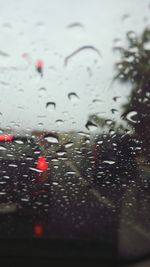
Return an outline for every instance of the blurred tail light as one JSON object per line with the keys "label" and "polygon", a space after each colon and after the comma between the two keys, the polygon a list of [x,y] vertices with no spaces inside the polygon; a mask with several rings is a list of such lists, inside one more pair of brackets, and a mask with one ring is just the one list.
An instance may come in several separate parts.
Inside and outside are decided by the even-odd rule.
{"label": "blurred tail light", "polygon": [[35,236],[38,236],[39,237],[43,235],[43,227],[39,224],[35,224],[34,227],[34,232]]}
{"label": "blurred tail light", "polygon": [[48,169],[48,163],[45,158],[46,157],[42,157],[42,156],[38,158],[37,161],[37,169],[38,169],[43,171]]}
{"label": "blurred tail light", "polygon": [[0,141],[12,141],[13,137],[12,135],[0,135]]}

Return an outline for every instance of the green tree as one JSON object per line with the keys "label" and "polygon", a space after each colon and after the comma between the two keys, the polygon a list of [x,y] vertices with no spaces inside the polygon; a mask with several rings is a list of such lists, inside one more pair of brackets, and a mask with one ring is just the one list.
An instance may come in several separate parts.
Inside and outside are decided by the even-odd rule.
{"label": "green tree", "polygon": [[132,84],[132,88],[131,93],[129,100],[123,107],[123,113],[122,118],[128,121],[134,131],[135,134],[139,139],[142,143],[142,150],[149,159],[150,155],[150,29],[147,28],[138,38],[134,32],[128,32],[127,37],[128,44],[126,48],[119,48],[121,55],[121,61],[116,64],[117,70],[117,74],[115,78],[124,83],[128,82]]}

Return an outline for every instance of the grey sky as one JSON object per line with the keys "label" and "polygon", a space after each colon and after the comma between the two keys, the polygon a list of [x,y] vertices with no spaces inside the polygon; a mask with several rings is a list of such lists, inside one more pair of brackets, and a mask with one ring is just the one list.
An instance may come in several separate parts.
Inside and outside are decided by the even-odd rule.
{"label": "grey sky", "polygon": [[[120,114],[111,115],[111,108],[119,109],[121,103],[125,102],[130,90],[127,86],[122,86],[115,84],[108,89],[114,74],[114,64],[119,57],[112,50],[115,38],[119,38],[122,45],[124,46],[126,33],[130,30],[140,33],[149,23],[149,1],[145,0],[121,0],[54,0],[0,0],[0,52],[5,52],[10,56],[4,56],[0,53],[0,111],[2,114],[0,118],[0,127],[4,127],[9,126],[18,129],[30,128],[54,130],[85,130],[85,124],[87,120],[88,114],[98,112],[109,118],[119,118]],[[83,45],[91,45],[97,48],[101,52],[102,58],[94,51],[88,49],[79,53],[70,59],[66,67],[64,67],[64,58]],[[38,58],[44,60],[44,76],[42,79],[35,70],[35,63]],[[56,109],[53,111],[46,109],[46,102],[56,102]],[[74,92],[80,97],[75,101],[69,101],[68,96],[69,92]],[[74,22],[81,23],[84,27],[66,27]],[[120,95],[121,97],[116,103],[111,99],[116,95]],[[92,103],[94,99],[102,100],[102,102]],[[64,120],[62,124],[54,122],[57,120]],[[22,56],[25,53],[27,54],[27,59]],[[45,90],[38,90],[41,88],[45,88]]]}

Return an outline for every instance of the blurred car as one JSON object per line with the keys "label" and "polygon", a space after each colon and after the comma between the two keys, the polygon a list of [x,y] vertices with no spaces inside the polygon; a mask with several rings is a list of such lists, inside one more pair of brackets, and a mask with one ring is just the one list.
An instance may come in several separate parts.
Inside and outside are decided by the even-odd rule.
{"label": "blurred car", "polygon": [[117,134],[111,135],[107,134],[99,135],[96,139],[92,148],[92,153],[94,161],[93,160],[94,166],[94,175],[96,183],[101,184],[104,182],[108,184],[111,183],[120,185],[124,184],[125,185],[130,181],[135,179],[137,170],[136,165],[136,143],[134,139],[130,136],[126,134],[121,134],[115,133]]}
{"label": "blurred car", "polygon": [[30,208],[31,208],[32,212],[34,211],[40,212],[40,206],[41,200],[43,204],[48,202],[50,191],[50,184],[49,165],[43,153],[35,139],[30,137],[7,135],[0,134],[0,138],[0,214],[17,212],[18,211],[24,212]]}

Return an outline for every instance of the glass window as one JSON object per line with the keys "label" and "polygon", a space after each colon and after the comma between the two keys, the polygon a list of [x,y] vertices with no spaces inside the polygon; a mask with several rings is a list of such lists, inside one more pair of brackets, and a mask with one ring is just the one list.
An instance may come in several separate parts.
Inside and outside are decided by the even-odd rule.
{"label": "glass window", "polygon": [[[146,0],[121,1],[117,0],[84,0],[80,1],[66,0],[62,1],[58,0],[13,0],[0,1],[0,32],[1,36],[0,51],[0,203],[0,220],[5,215],[5,226],[0,227],[0,238],[12,238],[17,237],[97,241],[111,245],[114,253],[122,258],[142,256],[150,252],[150,233],[149,229],[150,215],[150,98],[150,3]],[[11,220],[15,214],[24,214],[28,215],[24,224],[21,215]],[[16,164],[9,164],[8,159],[16,160]]]}

